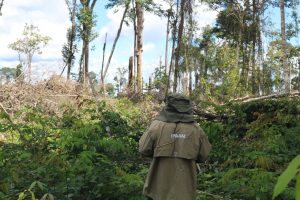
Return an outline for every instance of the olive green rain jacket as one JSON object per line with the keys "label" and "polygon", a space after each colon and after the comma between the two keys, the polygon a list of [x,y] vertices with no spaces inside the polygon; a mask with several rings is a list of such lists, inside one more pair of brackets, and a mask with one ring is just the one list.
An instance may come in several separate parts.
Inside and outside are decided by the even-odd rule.
{"label": "olive green rain jacket", "polygon": [[[196,162],[202,162],[206,160],[211,148],[210,144],[207,137],[199,126],[195,123],[191,112],[193,110],[183,109],[179,112],[178,105],[182,108],[186,104],[190,104],[186,108],[191,107],[191,102],[179,95],[168,97],[166,106],[155,121],[154,120],[148,129],[142,136],[139,142],[139,151],[142,155],[153,158],[145,183],[143,192],[145,196],[150,197],[155,200],[196,200],[196,183],[197,171]],[[175,115],[171,114],[176,111]],[[171,101],[175,99],[177,101]],[[185,115],[189,117],[181,116]]]}

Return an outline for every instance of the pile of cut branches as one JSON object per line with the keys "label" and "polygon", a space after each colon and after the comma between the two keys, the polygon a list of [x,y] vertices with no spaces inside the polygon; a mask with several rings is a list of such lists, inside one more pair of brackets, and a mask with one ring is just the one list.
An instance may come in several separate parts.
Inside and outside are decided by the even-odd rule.
{"label": "pile of cut branches", "polygon": [[59,105],[63,103],[68,103],[75,104],[79,96],[82,96],[83,91],[79,84],[75,82],[66,80],[62,78],[56,77],[52,77],[51,79],[33,84],[25,83],[13,83],[2,85],[0,85],[0,102],[7,113],[13,114],[21,108],[26,106],[31,107],[35,107],[40,106],[47,110],[50,113],[59,113]]}

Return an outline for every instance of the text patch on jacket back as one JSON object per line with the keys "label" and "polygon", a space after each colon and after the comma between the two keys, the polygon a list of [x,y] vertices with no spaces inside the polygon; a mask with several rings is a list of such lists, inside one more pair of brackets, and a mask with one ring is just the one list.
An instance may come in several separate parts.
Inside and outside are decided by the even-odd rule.
{"label": "text patch on jacket back", "polygon": [[199,143],[199,136],[198,132],[196,128],[193,124],[189,123],[177,123],[179,124],[171,123],[164,123],[164,125],[159,127],[156,131],[156,135],[157,141],[155,145],[154,152],[154,157],[175,157],[189,159],[196,159],[198,151]]}

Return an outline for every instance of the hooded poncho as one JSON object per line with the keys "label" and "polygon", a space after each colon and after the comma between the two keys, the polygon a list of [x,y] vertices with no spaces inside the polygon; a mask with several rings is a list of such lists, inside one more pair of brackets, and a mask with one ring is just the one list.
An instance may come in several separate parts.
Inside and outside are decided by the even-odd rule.
{"label": "hooded poncho", "polygon": [[180,94],[172,94],[167,97],[165,101],[166,105],[157,118],[152,122],[150,126],[140,139],[139,144],[139,152],[145,156],[153,157],[149,171],[145,183],[143,192],[145,196],[150,197],[155,200],[195,200],[196,198],[197,177],[196,168],[196,162],[202,162],[206,160],[211,147],[207,137],[201,128],[196,124],[192,114],[192,102],[186,97]]}

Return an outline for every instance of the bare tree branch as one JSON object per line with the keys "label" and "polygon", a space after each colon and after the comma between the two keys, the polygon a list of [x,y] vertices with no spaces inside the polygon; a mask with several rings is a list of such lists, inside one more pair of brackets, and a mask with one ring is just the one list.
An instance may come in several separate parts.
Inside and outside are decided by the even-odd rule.
{"label": "bare tree branch", "polygon": [[98,0],[93,0],[93,1],[91,5],[91,9],[93,10],[95,5],[97,1]]}
{"label": "bare tree branch", "polygon": [[1,0],[0,7],[0,17],[2,15],[1,10],[2,9],[4,0]]}
{"label": "bare tree branch", "polygon": [[9,114],[0,102],[0,111],[2,111],[4,115],[5,118],[12,123],[13,123],[13,122]]}

